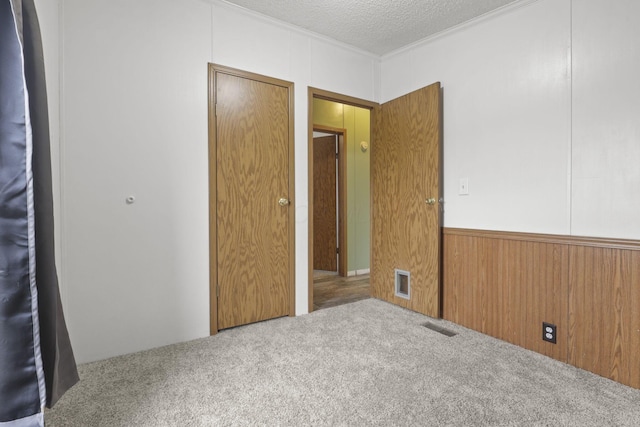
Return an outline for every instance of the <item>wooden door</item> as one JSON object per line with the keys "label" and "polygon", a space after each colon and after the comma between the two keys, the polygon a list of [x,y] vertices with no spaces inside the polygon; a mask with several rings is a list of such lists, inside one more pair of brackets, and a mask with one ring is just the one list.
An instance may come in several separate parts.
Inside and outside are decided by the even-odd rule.
{"label": "wooden door", "polygon": [[210,181],[211,219],[212,286],[218,296],[212,306],[212,332],[230,327],[293,314],[293,211],[289,200],[293,193],[292,84],[218,66],[212,66],[215,106],[215,116],[211,117],[214,136],[210,152]]}
{"label": "wooden door", "polygon": [[[371,294],[375,297],[433,317],[440,317],[440,267],[441,211],[439,200],[441,196],[441,97],[440,84],[436,83],[383,104],[375,112],[375,139],[372,145],[372,239]],[[396,295],[395,278],[396,269],[411,273],[408,298]]]}
{"label": "wooden door", "polygon": [[314,257],[313,266],[314,270],[337,271],[337,230],[336,161],[336,136],[314,137],[313,146],[313,154],[314,186],[313,195],[314,199],[313,226],[314,234],[313,238],[314,246],[313,253]]}

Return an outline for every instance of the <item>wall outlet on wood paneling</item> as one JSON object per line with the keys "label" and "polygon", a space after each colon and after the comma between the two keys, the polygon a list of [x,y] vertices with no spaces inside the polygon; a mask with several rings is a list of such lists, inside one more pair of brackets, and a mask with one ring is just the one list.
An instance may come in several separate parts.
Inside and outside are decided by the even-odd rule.
{"label": "wall outlet on wood paneling", "polygon": [[546,322],[543,322],[542,327],[543,331],[542,332],[542,338],[543,340],[551,343],[556,344],[556,335],[557,329],[556,325],[551,324]]}

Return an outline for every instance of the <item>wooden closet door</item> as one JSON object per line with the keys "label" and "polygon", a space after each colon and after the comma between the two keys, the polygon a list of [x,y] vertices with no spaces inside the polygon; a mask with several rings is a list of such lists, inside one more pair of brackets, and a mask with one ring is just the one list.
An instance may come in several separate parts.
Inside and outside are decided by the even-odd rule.
{"label": "wooden closet door", "polygon": [[290,182],[291,177],[290,87],[218,71],[215,80],[215,213],[215,242],[212,246],[216,250],[215,272],[217,284],[217,330],[293,314],[292,297],[291,234],[292,208],[290,202]]}

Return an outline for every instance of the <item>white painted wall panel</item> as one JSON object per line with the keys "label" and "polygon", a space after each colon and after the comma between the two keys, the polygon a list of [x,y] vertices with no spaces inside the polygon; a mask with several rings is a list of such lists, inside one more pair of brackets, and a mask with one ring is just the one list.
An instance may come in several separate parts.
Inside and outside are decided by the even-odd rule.
{"label": "white painted wall panel", "polygon": [[311,82],[314,87],[364,99],[373,100],[375,78],[374,73],[374,66],[378,59],[368,55],[359,55],[347,48],[320,40],[312,40],[311,48],[312,64],[312,71]]}
{"label": "white painted wall panel", "polygon": [[[299,83],[315,86],[323,89],[372,100],[375,90],[375,80],[374,65],[379,60],[375,56],[312,34],[288,25],[283,25],[269,17],[247,11],[230,4],[212,1],[213,43],[212,52],[213,62],[290,81],[304,79]],[[300,74],[301,67],[305,69],[305,75]],[[292,73],[297,69],[298,73],[294,79]]]}
{"label": "white painted wall panel", "polygon": [[[542,0],[515,7],[384,58],[382,65],[382,97],[385,101],[437,81],[442,82],[444,97],[444,168],[445,226],[452,227],[567,234],[569,230],[570,83],[570,1]],[[459,178],[469,178],[469,196],[458,195]]]}
{"label": "white painted wall panel", "polygon": [[[375,98],[376,58],[217,1],[181,0],[97,1],[63,0],[63,124],[65,131],[63,161],[65,268],[69,305],[67,310],[71,337],[79,362],[84,362],[204,336],[209,334],[207,105],[207,62],[212,62],[295,82],[295,110],[296,314],[306,314],[308,309],[307,254],[308,237],[307,144],[307,86],[313,86],[367,99]],[[338,61],[342,66],[322,68],[325,61]],[[127,206],[125,198],[130,195],[136,196],[136,203]]]}
{"label": "white painted wall panel", "polygon": [[214,3],[212,7],[213,11],[213,30],[212,51],[213,61],[219,64],[262,74],[290,81],[290,36],[291,30],[275,25],[267,20],[259,19],[253,16],[243,13],[233,6]]}
{"label": "white painted wall panel", "polygon": [[[211,50],[210,6],[199,1],[187,0],[94,1],[64,0],[64,149],[65,259],[70,335],[79,361],[83,362],[204,336],[208,334],[207,94],[207,64]],[[135,204],[127,205],[124,200],[130,195],[137,197]]]}
{"label": "white painted wall panel", "polygon": [[308,168],[307,145],[308,132],[307,123],[308,111],[307,92],[310,85],[312,62],[310,51],[311,41],[309,37],[292,31],[290,38],[290,70],[291,80],[295,82],[295,154],[295,193],[294,200],[296,228],[295,251],[296,263],[295,274],[296,288],[295,292],[296,314],[308,314],[308,300],[309,296],[308,289]]}
{"label": "white painted wall panel", "polygon": [[621,0],[613,2],[604,0],[573,1],[573,203],[572,232],[577,235],[640,239],[640,51],[638,44],[640,37],[640,27],[637,20],[640,15],[640,2],[633,0]]}
{"label": "white painted wall panel", "polygon": [[[427,76],[422,76],[415,72],[417,68],[416,63],[416,55],[415,50],[417,48],[409,48],[398,53],[383,57],[381,63],[381,102],[386,102],[420,88],[425,85],[420,82],[429,77]],[[429,76],[438,79],[431,82],[443,80],[443,76],[433,70],[434,72],[429,71]],[[436,54],[440,46],[434,43],[428,43],[433,53]],[[439,61],[433,60],[428,68],[430,69]],[[439,77],[434,77],[435,73]],[[426,60],[422,59],[423,64]],[[419,46],[423,49],[425,47]]]}

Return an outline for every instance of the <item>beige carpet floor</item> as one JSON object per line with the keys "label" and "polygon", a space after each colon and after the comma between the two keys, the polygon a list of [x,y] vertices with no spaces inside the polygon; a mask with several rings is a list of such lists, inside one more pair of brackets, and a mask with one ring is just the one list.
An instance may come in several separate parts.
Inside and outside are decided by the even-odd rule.
{"label": "beige carpet floor", "polygon": [[[330,425],[350,426],[640,426],[640,390],[636,390],[537,354],[444,321],[437,321],[374,299],[369,299],[292,318],[283,318],[223,331],[216,336],[105,360],[80,366],[81,381],[45,416],[49,427],[76,426],[216,426],[251,425],[280,426]],[[450,338],[423,326],[427,320],[458,334]]]}

